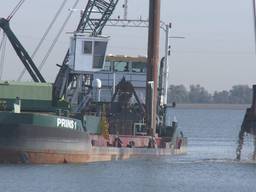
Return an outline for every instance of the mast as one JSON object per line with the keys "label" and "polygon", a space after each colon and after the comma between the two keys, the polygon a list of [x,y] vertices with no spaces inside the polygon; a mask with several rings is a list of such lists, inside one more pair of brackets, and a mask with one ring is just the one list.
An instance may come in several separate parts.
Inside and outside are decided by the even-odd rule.
{"label": "mast", "polygon": [[124,0],[123,9],[124,7],[124,12],[123,19],[126,20],[127,20],[128,12],[128,0]]}
{"label": "mast", "polygon": [[146,96],[146,106],[147,114],[146,112],[147,122],[147,126],[150,135],[154,136],[156,132],[156,113],[157,109],[158,89],[158,73],[159,55],[159,51],[160,19],[160,0],[150,0],[149,11],[149,20],[148,41],[148,52],[147,71],[147,75]]}
{"label": "mast", "polygon": [[252,0],[253,8],[253,15],[254,29],[254,38],[255,44],[254,42],[255,50],[255,54],[256,52],[256,9],[255,0]]}

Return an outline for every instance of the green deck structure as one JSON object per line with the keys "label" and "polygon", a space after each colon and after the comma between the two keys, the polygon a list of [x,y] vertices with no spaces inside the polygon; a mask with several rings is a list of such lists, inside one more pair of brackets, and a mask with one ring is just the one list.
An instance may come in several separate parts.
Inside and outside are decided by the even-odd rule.
{"label": "green deck structure", "polygon": [[52,105],[52,84],[50,83],[42,83],[28,82],[6,81],[0,81],[0,105],[2,109],[8,110],[12,110],[13,108],[13,104],[18,96],[21,100],[21,109],[25,111],[54,111],[55,109]]}

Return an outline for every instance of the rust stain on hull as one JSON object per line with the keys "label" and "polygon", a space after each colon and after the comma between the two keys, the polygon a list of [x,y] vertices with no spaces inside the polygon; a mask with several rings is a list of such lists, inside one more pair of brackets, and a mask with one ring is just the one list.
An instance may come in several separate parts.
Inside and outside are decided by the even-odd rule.
{"label": "rust stain on hull", "polygon": [[51,164],[72,163],[78,163],[87,162],[89,158],[89,154],[80,154],[60,153],[48,151],[42,152],[25,151],[5,150],[0,150],[0,162],[3,163],[21,163],[42,164]]}
{"label": "rust stain on hull", "polygon": [[129,159],[130,157],[129,155],[107,154],[72,154],[61,153],[39,152],[14,152],[16,151],[10,152],[11,151],[7,152],[0,151],[0,163],[9,163],[18,164],[22,163],[33,164],[52,164],[73,163],[86,163],[103,161],[122,160]]}
{"label": "rust stain on hull", "polygon": [[168,149],[144,149],[112,148],[104,148],[96,147],[88,152],[84,153],[85,152],[77,153],[79,152],[73,153],[66,153],[54,151],[39,151],[41,152],[33,151],[24,151],[10,150],[0,149],[0,163],[13,163],[17,164],[21,163],[30,164],[51,164],[74,163],[85,163],[105,161],[120,160],[124,160],[135,157],[155,157],[165,155],[181,155],[186,153],[186,149],[182,148],[178,150]]}

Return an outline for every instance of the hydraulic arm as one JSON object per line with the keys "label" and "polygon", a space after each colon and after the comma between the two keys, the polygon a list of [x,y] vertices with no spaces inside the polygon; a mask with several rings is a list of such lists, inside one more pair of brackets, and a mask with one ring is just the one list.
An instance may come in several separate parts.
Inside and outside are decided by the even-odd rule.
{"label": "hydraulic arm", "polygon": [[4,18],[0,18],[0,26],[3,30],[7,36],[16,53],[19,57],[22,62],[28,71],[30,75],[35,82],[46,82],[45,80],[39,71],[31,58],[25,49],[19,41],[11,29],[9,25],[9,21],[8,20]]}

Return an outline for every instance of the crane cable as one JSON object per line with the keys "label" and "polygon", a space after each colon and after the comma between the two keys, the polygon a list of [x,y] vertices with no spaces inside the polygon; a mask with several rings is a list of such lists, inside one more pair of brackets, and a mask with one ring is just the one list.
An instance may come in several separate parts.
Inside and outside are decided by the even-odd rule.
{"label": "crane cable", "polygon": [[[47,60],[50,55],[52,50],[56,44],[60,36],[67,24],[69,20],[73,13],[72,11],[71,11],[66,18],[63,24],[57,34],[50,47],[42,61],[38,68],[39,68],[39,71],[41,71],[41,70],[45,64]],[[77,5],[79,2],[79,0],[76,0],[72,8],[73,9],[75,9]]]}
{"label": "crane cable", "polygon": [[[3,34],[0,46],[0,52],[1,50],[0,55],[0,80],[2,79],[4,63],[5,63],[6,50],[7,38],[6,34],[5,34],[3,30]],[[7,18],[7,21],[10,21],[17,12],[22,5],[25,1],[26,0],[20,0],[18,4],[16,5]]]}
{"label": "crane cable", "polygon": [[[4,36],[5,36],[3,31],[3,35],[2,38],[0,42],[0,52],[1,50],[1,49],[3,45]],[[0,31],[1,33],[1,29]]]}
{"label": "crane cable", "polygon": [[[32,60],[33,59],[38,51],[41,47],[44,41],[52,28],[56,21],[63,9],[68,0],[64,0],[56,13],[53,19],[46,30],[42,37],[37,46],[33,52],[31,56]],[[26,68],[24,67],[18,78],[18,81],[20,81],[23,77],[26,72]]]}
{"label": "crane cable", "polygon": [[3,33],[2,42],[1,40],[0,49],[1,53],[0,58],[0,80],[2,79],[3,71],[3,69],[5,61],[6,51],[7,37],[5,33]]}
{"label": "crane cable", "polygon": [[20,1],[15,7],[7,18],[7,19],[9,22],[16,13],[25,1],[26,0],[20,0]]}

